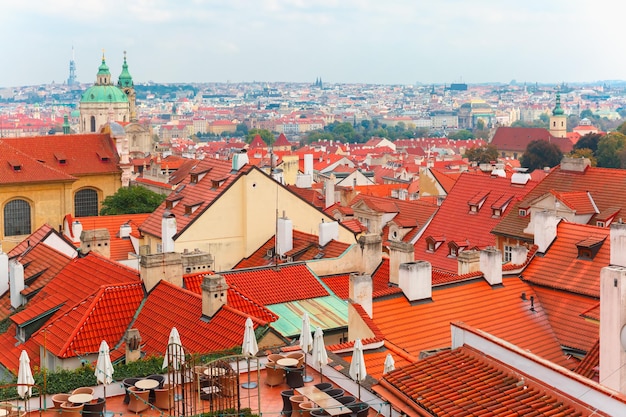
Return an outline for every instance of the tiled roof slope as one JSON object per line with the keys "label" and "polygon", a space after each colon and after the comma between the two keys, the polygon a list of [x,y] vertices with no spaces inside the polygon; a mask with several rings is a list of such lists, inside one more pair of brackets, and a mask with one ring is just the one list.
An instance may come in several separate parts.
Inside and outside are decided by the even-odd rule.
{"label": "tiled roof slope", "polygon": [[42,314],[55,308],[60,307],[53,317],[57,317],[63,314],[90,295],[98,288],[103,285],[122,283],[134,283],[139,282],[138,272],[113,261],[107,259],[91,251],[88,255],[72,259],[28,304],[25,309],[10,317],[15,323],[20,324],[36,318]]}
{"label": "tiled roof slope", "polygon": [[440,169],[434,168],[430,168],[430,172],[445,191],[448,192],[452,189],[458,178],[458,176],[454,176],[447,173]]}
{"label": "tiled roof slope", "polygon": [[32,368],[40,365],[40,345],[31,338],[24,343],[17,343],[16,334],[17,325],[11,324],[6,331],[0,335],[0,346],[3,346],[0,350],[0,363],[10,372],[17,376],[19,367],[19,358],[22,350],[26,350],[29,356]]}
{"label": "tiled roof slope", "polygon": [[[337,258],[349,248],[351,244],[332,240],[322,247],[319,246],[319,237],[315,235],[293,230],[292,237],[293,248],[285,253],[285,257],[291,257],[291,262],[308,261],[315,259],[320,259]],[[268,251],[272,251],[275,247],[275,237],[272,237],[251,255],[247,258],[242,259],[233,269],[251,268],[286,263],[286,259],[278,259],[273,256],[268,256]]]}
{"label": "tiled roof slope", "polygon": [[[182,197],[172,209],[166,209],[167,200],[160,205],[140,226],[140,231],[159,237],[161,236],[161,226],[163,215],[166,210],[176,217],[177,232],[180,233],[206,210],[241,174],[249,172],[253,167],[248,164],[235,173],[231,173],[232,166],[230,161],[206,158],[202,160],[194,160],[195,164],[189,171],[188,175],[181,181],[176,189],[168,198],[175,196],[179,198]],[[199,202],[201,203],[192,214],[185,214],[186,205],[194,205]],[[192,183],[191,180],[195,173],[198,177],[197,183]],[[223,183],[218,187],[214,187],[213,180]]]}
{"label": "tiled roof slope", "polygon": [[249,269],[225,271],[221,273],[225,278],[229,286],[235,287],[264,305],[270,305],[299,300],[328,296],[330,294],[310,269],[304,263],[283,264],[277,268],[273,266],[269,267]]}
{"label": "tiled roof slope", "polygon": [[90,230],[106,228],[109,232],[110,238],[110,258],[114,260],[124,260],[128,259],[128,253],[135,253],[135,250],[129,238],[119,238],[120,225],[127,224],[131,225],[132,233],[137,233],[139,225],[151,214],[146,213],[144,214],[128,214],[118,215],[98,216],[70,218],[70,226],[72,221],[77,220],[81,222],[84,230]]}
{"label": "tiled roof slope", "polygon": [[[510,211],[516,200],[523,198],[533,187],[534,183],[529,182],[525,186],[513,185],[509,179],[495,176],[490,176],[479,174],[463,173],[440,206],[437,212],[415,245],[415,259],[428,261],[436,268],[454,272],[458,272],[457,257],[449,257],[448,243],[453,242],[468,249],[481,248],[495,245],[495,237],[490,232],[503,218],[493,216],[493,206],[502,209],[504,214]],[[434,252],[429,252],[426,240],[428,236],[441,237],[443,241]],[[470,204],[481,206],[476,213],[470,211]]]}
{"label": "tiled roof slope", "polygon": [[546,288],[539,286],[533,286],[535,293],[547,315],[552,328],[561,345],[568,348],[579,350],[583,352],[588,352],[591,348],[596,340],[599,336],[599,325],[582,317],[582,313],[596,305],[599,301],[593,298],[577,295],[562,291]]}
{"label": "tiled roof slope", "polygon": [[[70,262],[70,258],[64,254],[46,245],[45,243],[34,241],[34,245],[29,248],[23,256],[13,257],[20,261],[24,266],[25,289],[20,293],[29,299],[38,291],[57,275],[59,271],[65,267]],[[10,291],[8,291],[0,297],[0,320],[8,317],[12,312],[10,301]]]}
{"label": "tiled roof slope", "polygon": [[97,352],[102,340],[106,340],[110,346],[115,346],[122,338],[144,297],[144,291],[141,282],[129,284],[104,285],[95,292],[74,306],[63,315],[59,316],[33,336],[40,345],[45,345],[49,351],[58,357],[63,358],[74,357]]}
{"label": "tiled roof slope", "polygon": [[369,207],[379,212],[390,213],[397,213],[392,220],[396,224],[401,227],[423,227],[428,221],[437,211],[439,207],[430,201],[416,200],[400,200],[395,198],[371,196],[359,194],[350,202],[350,206],[353,206],[361,200]]}
{"label": "tiled roof slope", "polygon": [[60,181],[74,182],[77,178],[61,170],[47,164],[41,163],[28,153],[13,147],[11,142],[3,139],[0,143],[0,184],[12,184]]}
{"label": "tiled roof slope", "polygon": [[[523,279],[530,283],[583,295],[599,299],[600,291],[600,272],[602,268],[609,265],[610,259],[610,229],[561,221],[557,227],[557,237],[546,252],[543,257],[534,257],[523,273]],[[601,246],[593,259],[579,259],[577,243],[590,239],[602,242]]]}
{"label": "tiled roof slope", "polygon": [[[422,351],[451,346],[450,321],[463,321],[472,326],[483,330],[553,362],[567,367],[571,366],[562,351],[559,343],[550,325],[548,317],[532,287],[516,278],[504,278],[502,287],[492,287],[482,279],[467,282],[458,285],[433,288],[432,295],[433,302],[411,305],[404,296],[374,300],[373,311],[373,319],[388,340],[417,358]],[[534,311],[531,311],[530,296],[535,298]],[[522,292],[526,294],[526,301],[521,298]]]}
{"label": "tiled roof slope", "polygon": [[305,201],[319,208],[323,209],[325,206],[325,197],[319,192],[311,188],[300,188],[293,185],[287,185],[286,188],[293,192]]}
{"label": "tiled roof slope", "polygon": [[[364,357],[366,365],[367,374],[377,380],[383,377],[384,363],[388,354],[391,354],[394,361],[395,369],[404,367],[413,362],[407,360],[404,356],[388,349],[376,349],[374,350],[364,350]],[[352,354],[348,353],[349,354],[338,354],[348,363],[352,363]]]}
{"label": "tiled roof slope", "polygon": [[[384,257],[381,263],[372,275],[372,294],[373,298],[381,297],[386,295],[400,293],[401,289],[396,286],[389,286],[389,258]],[[320,277],[325,284],[340,298],[345,300],[349,298],[349,274],[339,274],[336,275]]]}
{"label": "tiled roof slope", "polygon": [[443,351],[396,370],[383,377],[385,381],[411,399],[416,406],[435,416],[566,416],[570,415],[583,416],[591,415],[591,411],[582,404],[529,377],[524,377],[514,370],[504,366],[472,348],[464,346],[456,349]]}
{"label": "tiled roof slope", "polygon": [[45,165],[69,175],[74,176],[121,172],[118,166],[119,158],[115,145],[109,134],[70,134],[68,135],[56,135],[32,137],[4,138],[3,141],[38,161],[42,161]]}
{"label": "tiled roof slope", "polygon": [[569,153],[573,148],[572,142],[567,138],[561,138],[552,136],[548,130],[544,128],[503,127],[498,127],[490,144],[494,146],[499,150],[516,151],[523,153],[531,141],[538,140],[543,140],[557,145],[562,153]]}
{"label": "tiled roof slope", "polygon": [[[278,317],[273,312],[266,308],[260,303],[241,291],[239,288],[229,287],[227,293],[227,305],[232,307],[251,316],[267,322],[272,322],[276,321]],[[194,274],[188,274],[183,277],[186,288],[195,293],[201,295],[202,291],[201,285],[204,277],[208,273],[198,273]]]}
{"label": "tiled roof slope", "polygon": [[[605,168],[588,167],[582,172],[563,170],[559,165],[548,175],[530,192],[526,196],[523,201],[517,202],[505,216],[501,222],[494,227],[493,233],[500,235],[517,237],[521,239],[532,240],[532,236],[524,233],[523,230],[527,227],[531,216],[519,216],[518,209],[522,207],[528,207],[529,202],[552,191],[557,191],[561,193],[579,191],[588,191],[600,212],[604,212],[610,208],[626,208],[626,195],[623,191],[626,180],[626,170]],[[596,224],[593,216],[588,224]]]}
{"label": "tiled roof slope", "polygon": [[29,246],[33,246],[37,243],[45,239],[50,233],[53,229],[49,224],[44,224],[32,233],[25,239],[18,244],[12,249],[8,253],[9,259],[19,255],[23,253],[27,250]]}
{"label": "tiled roof slope", "polygon": [[598,338],[591,348],[587,353],[585,357],[573,371],[583,376],[598,382],[599,378],[599,373],[600,339]]}
{"label": "tiled roof slope", "polygon": [[[208,322],[202,319],[202,296],[181,288],[162,280],[149,294],[133,326],[139,330],[146,354],[161,355],[165,352],[171,327],[176,327],[180,334],[183,347],[187,352],[196,353],[203,353],[221,351],[241,346],[243,339],[243,331],[247,315],[227,305],[221,308]],[[266,324],[255,317],[251,317],[256,328]],[[172,314],[172,306],[176,306],[176,314]]]}

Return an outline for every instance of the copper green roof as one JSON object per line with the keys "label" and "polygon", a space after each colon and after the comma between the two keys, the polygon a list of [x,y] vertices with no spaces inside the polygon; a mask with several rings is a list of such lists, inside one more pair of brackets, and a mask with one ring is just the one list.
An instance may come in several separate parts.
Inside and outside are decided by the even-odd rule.
{"label": "copper green roof", "polygon": [[120,75],[118,81],[118,85],[120,88],[127,87],[133,87],[133,82],[132,77],[129,72],[127,63],[126,58],[126,53],[124,53],[124,60],[121,74]]}
{"label": "copper green roof", "polygon": [[553,113],[554,116],[564,115],[564,111],[561,106],[560,101],[560,93],[557,92],[556,99],[556,105],[552,113]]}
{"label": "copper green roof", "polygon": [[304,311],[308,312],[310,319],[312,328],[320,327],[325,331],[347,327],[348,323],[348,307],[346,302],[333,295],[328,296],[299,300],[265,306],[280,318],[272,323],[272,327],[284,336],[295,336],[301,334],[302,314]]}
{"label": "copper green roof", "polygon": [[125,93],[117,87],[112,85],[94,85],[85,91],[82,95],[80,102],[83,103],[127,103],[128,99]]}
{"label": "copper green roof", "polygon": [[106,64],[104,55],[103,53],[102,62],[100,66],[99,65],[99,70],[97,75],[110,75],[109,67]]}

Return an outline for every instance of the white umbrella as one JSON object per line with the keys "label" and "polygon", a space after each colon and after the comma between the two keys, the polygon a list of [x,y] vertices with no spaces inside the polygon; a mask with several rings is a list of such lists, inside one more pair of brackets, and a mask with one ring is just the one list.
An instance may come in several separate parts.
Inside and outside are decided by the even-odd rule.
{"label": "white umbrella", "polygon": [[385,360],[384,365],[383,374],[387,374],[395,369],[395,362],[391,354],[389,353],[388,353]]}
{"label": "white umbrella", "polygon": [[167,346],[162,368],[166,368],[170,364],[170,360],[172,361],[172,365],[175,370],[178,370],[181,364],[184,364],[185,360],[185,355],[180,336],[177,329],[173,327],[170,333]]}
{"label": "white umbrella", "polygon": [[103,383],[104,398],[106,399],[106,385],[112,383],[112,377],[114,370],[110,357],[110,350],[108,345],[106,341],[103,339],[99,348],[99,352],[95,370],[94,373],[96,377],[97,383]]}
{"label": "white umbrella", "polygon": [[319,368],[321,377],[320,382],[322,382],[323,376],[322,371],[323,367],[328,363],[328,359],[327,352],[325,348],[322,329],[319,327],[317,327],[313,339],[313,345],[312,349],[313,365]]}
{"label": "white umbrella", "polygon": [[302,326],[300,335],[299,344],[305,355],[304,372],[304,376],[303,378],[304,382],[310,382],[314,379],[310,376],[306,376],[306,361],[307,355],[310,350],[312,346],[312,340],[310,328],[310,323],[308,313],[305,312],[302,317]]}
{"label": "white umbrella", "polygon": [[254,382],[250,382],[250,357],[256,355],[258,351],[258,347],[254,330],[253,323],[250,317],[246,318],[242,347],[242,354],[248,357],[247,359],[248,367],[248,384],[241,384],[245,388],[255,388],[257,384]]}
{"label": "white umbrella", "polygon": [[351,363],[349,373],[352,379],[356,381],[358,385],[358,398],[360,401],[360,382],[365,379],[367,374],[365,364],[363,353],[363,349],[362,344],[360,339],[356,339],[354,345],[354,349]]}
{"label": "white umbrella", "polygon": [[32,392],[32,385],[34,385],[34,380],[30,366],[30,360],[28,355],[26,351],[22,350],[19,360],[19,365],[17,383],[18,384],[17,391],[20,397],[24,399],[31,396]]}

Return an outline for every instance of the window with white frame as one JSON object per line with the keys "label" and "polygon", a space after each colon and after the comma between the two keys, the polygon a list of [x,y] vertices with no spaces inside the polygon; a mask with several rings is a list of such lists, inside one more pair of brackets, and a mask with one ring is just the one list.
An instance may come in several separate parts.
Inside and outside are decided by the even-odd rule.
{"label": "window with white frame", "polygon": [[503,251],[504,261],[505,263],[510,262],[511,262],[512,258],[512,246],[506,245],[503,246]]}

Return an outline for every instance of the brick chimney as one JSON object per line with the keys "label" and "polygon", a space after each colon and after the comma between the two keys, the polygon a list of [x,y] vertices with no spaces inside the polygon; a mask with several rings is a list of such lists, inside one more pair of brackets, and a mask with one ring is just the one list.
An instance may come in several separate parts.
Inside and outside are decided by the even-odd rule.
{"label": "brick chimney", "polygon": [[382,261],[382,239],[380,235],[372,234],[359,236],[358,242],[361,249],[362,263],[362,269],[365,273],[372,274]]}
{"label": "brick chimney", "polygon": [[431,300],[432,296],[432,266],[428,261],[418,261],[400,264],[399,275],[399,286],[402,290],[404,294],[410,302],[414,301]]}
{"label": "brick chimney", "polygon": [[80,249],[82,254],[86,254],[93,251],[101,255],[106,258],[110,258],[110,235],[108,229],[83,230],[80,235],[80,243],[81,241]]}
{"label": "brick chimney", "polygon": [[160,253],[149,255],[141,256],[140,263],[140,276],[148,293],[162,279],[182,288],[183,283],[182,279],[183,271],[182,258],[181,254],[173,252],[167,253]]}
{"label": "brick chimney", "polygon": [[458,268],[457,270],[459,275],[467,274],[473,272],[480,271],[480,251],[474,250],[465,250],[457,254],[457,263]]}
{"label": "brick chimney", "polygon": [[603,385],[620,392],[626,395],[626,267],[611,265],[603,268],[600,273],[600,369],[599,378]]}
{"label": "brick chimney", "polygon": [[228,286],[225,279],[222,275],[217,274],[213,275],[205,275],[201,284],[202,294],[202,315],[206,317],[213,317],[216,312],[224,305],[227,303],[227,294]]}
{"label": "brick chimney", "polygon": [[411,243],[403,242],[391,241],[389,247],[389,282],[396,285],[399,285],[399,272],[400,264],[405,263],[413,262],[415,257],[415,248]]}
{"label": "brick chimney", "polygon": [[365,274],[361,274],[351,273],[349,279],[349,298],[354,302],[360,304],[371,319],[373,315],[372,297],[373,289],[372,279],[371,275]]}
{"label": "brick chimney", "polygon": [[626,224],[621,222],[617,223],[612,223],[610,227],[610,259],[609,263],[612,265],[626,267]]}
{"label": "brick chimney", "polygon": [[480,271],[482,271],[485,279],[491,286],[502,284],[502,258],[501,253],[498,249],[491,247],[480,251]]}
{"label": "brick chimney", "polygon": [[10,303],[13,308],[19,308],[22,304],[22,298],[21,291],[25,288],[24,281],[24,268],[22,264],[18,261],[14,259],[14,260],[9,261],[9,275],[10,297]]}

